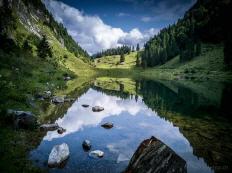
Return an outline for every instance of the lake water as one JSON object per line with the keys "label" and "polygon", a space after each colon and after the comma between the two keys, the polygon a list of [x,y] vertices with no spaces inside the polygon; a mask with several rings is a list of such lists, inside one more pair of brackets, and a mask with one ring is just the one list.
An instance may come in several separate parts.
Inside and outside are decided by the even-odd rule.
{"label": "lake water", "polygon": [[[231,95],[230,85],[226,84],[210,83],[196,83],[184,84],[166,81],[158,81],[107,79],[99,79],[92,84],[87,91],[76,100],[68,109],[66,113],[55,121],[62,127],[66,129],[65,133],[59,134],[55,131],[51,131],[46,134],[37,148],[30,152],[30,157],[36,166],[49,170],[49,172],[103,172],[122,172],[127,166],[130,159],[139,145],[143,140],[154,136],[166,144],[187,162],[187,172],[194,173],[226,172],[230,170],[232,145],[232,130],[230,118],[231,113],[229,100]],[[53,146],[66,142],[69,146],[70,152],[70,156],[64,168],[48,168],[47,163],[49,154]],[[89,157],[87,152],[82,149],[82,142],[86,139],[90,140],[92,145],[91,150],[101,150],[105,153],[103,158],[95,159]],[[100,126],[106,122],[112,122],[115,126],[111,129],[105,129]],[[101,112],[92,112],[91,106],[103,106],[105,110]],[[90,104],[89,108],[82,107],[82,104]]]}

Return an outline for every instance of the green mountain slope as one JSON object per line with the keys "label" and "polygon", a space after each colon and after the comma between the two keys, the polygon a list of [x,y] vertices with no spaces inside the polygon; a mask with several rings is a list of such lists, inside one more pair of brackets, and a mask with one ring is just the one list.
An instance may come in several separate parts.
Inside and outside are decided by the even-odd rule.
{"label": "green mountain slope", "polygon": [[134,78],[138,78],[142,76],[148,78],[169,79],[184,80],[182,79],[189,80],[230,80],[232,77],[232,73],[226,70],[226,66],[223,60],[224,55],[223,52],[223,45],[207,44],[202,44],[202,51],[200,55],[191,60],[185,62],[181,62],[179,55],[166,62],[165,64],[151,68],[147,68],[145,69],[136,67],[136,58],[137,52],[133,52],[125,56],[125,64],[119,64],[119,56],[108,56],[97,59],[95,59],[95,65],[97,69],[103,73],[108,76],[119,76],[123,77],[130,76]]}
{"label": "green mountain slope", "polygon": [[[63,79],[66,74],[74,78],[80,76],[84,77],[94,75],[94,71],[89,62],[88,54],[70,37],[64,27],[56,22],[46,9],[43,3],[39,0],[30,1],[26,0],[16,0],[12,1],[8,0],[0,0],[0,59],[0,91],[2,95],[0,99],[0,110],[8,108],[23,109],[32,109],[36,111],[31,105],[28,100],[29,99],[38,93],[47,90],[54,91],[58,89],[64,89],[67,87],[67,83]],[[38,56],[37,47],[44,34],[47,39],[52,52],[52,57],[48,57],[44,59]]]}
{"label": "green mountain slope", "polygon": [[224,55],[223,57],[225,64],[231,67],[232,58],[231,57],[231,49],[232,45],[231,40],[231,27],[228,21],[227,17],[231,15],[231,8],[232,4],[231,0],[224,0],[220,1],[214,0],[198,0],[194,6],[189,10],[188,10],[183,18],[177,21],[177,23],[167,27],[161,30],[160,33],[152,38],[146,43],[144,52],[142,54],[142,66],[147,67],[152,67],[163,64],[178,55],[180,56],[180,61],[183,62],[188,61],[199,55],[201,51],[201,44],[204,43],[216,44],[223,43],[224,45]]}

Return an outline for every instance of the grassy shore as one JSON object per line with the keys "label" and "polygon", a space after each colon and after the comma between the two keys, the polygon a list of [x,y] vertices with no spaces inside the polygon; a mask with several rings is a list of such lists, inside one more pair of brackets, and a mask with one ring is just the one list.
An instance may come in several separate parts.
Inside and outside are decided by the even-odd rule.
{"label": "grassy shore", "polygon": [[223,47],[220,45],[204,45],[201,55],[189,61],[180,63],[179,56],[175,57],[166,63],[162,65],[151,68],[147,68],[145,69],[136,67],[136,56],[137,52],[133,52],[130,54],[125,56],[125,63],[122,65],[118,65],[119,57],[115,56],[110,56],[104,57],[100,59],[95,60],[95,64],[99,75],[117,77],[117,76],[124,77],[141,78],[141,77],[149,79],[155,79],[178,80],[199,80],[203,81],[205,80],[224,81],[228,81],[232,79],[232,75],[231,71],[227,70],[223,62]]}

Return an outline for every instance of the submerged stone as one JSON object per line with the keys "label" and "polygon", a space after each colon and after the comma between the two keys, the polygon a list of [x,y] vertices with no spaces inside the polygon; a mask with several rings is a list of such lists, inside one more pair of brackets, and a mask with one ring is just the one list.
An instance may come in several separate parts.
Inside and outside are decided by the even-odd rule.
{"label": "submerged stone", "polygon": [[86,108],[90,106],[87,104],[84,104],[81,106]]}
{"label": "submerged stone", "polygon": [[89,154],[90,157],[95,158],[102,158],[104,156],[104,152],[100,150],[93,150],[95,151],[91,151]]}
{"label": "submerged stone", "polygon": [[107,122],[107,123],[100,125],[104,128],[107,129],[111,129],[113,127],[113,123],[111,123]]}
{"label": "submerged stone", "polygon": [[58,167],[63,164],[62,163],[68,159],[69,155],[70,154],[68,145],[65,143],[64,143],[60,145],[55,145],[52,149],[50,154],[49,155],[48,162],[48,166],[51,167]]}

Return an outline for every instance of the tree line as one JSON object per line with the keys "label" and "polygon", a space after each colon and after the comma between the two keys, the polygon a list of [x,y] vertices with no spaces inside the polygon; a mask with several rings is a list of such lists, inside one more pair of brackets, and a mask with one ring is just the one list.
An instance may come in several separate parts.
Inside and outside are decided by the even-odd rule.
{"label": "tree line", "polygon": [[171,25],[161,30],[159,34],[155,36],[146,43],[144,47],[144,50],[141,54],[141,65],[144,67],[152,67],[158,65],[164,64],[164,63],[178,55],[180,55],[180,60],[181,62],[190,60],[196,56],[200,55],[201,51],[201,43],[224,43],[224,63],[230,66],[232,65],[231,50],[232,50],[231,43],[231,27],[229,23],[226,18],[231,15],[231,1],[227,1],[207,0],[209,1],[198,0],[194,6],[185,14],[184,18],[179,20],[176,24]]}
{"label": "tree line", "polygon": [[130,46],[126,45],[120,46],[116,48],[112,48],[105,50],[102,51],[97,53],[92,56],[94,58],[100,58],[104,56],[120,55],[121,57],[125,55],[125,54],[129,54],[130,52],[139,51],[140,49],[139,43],[138,45],[137,43],[136,48],[134,46]]}

